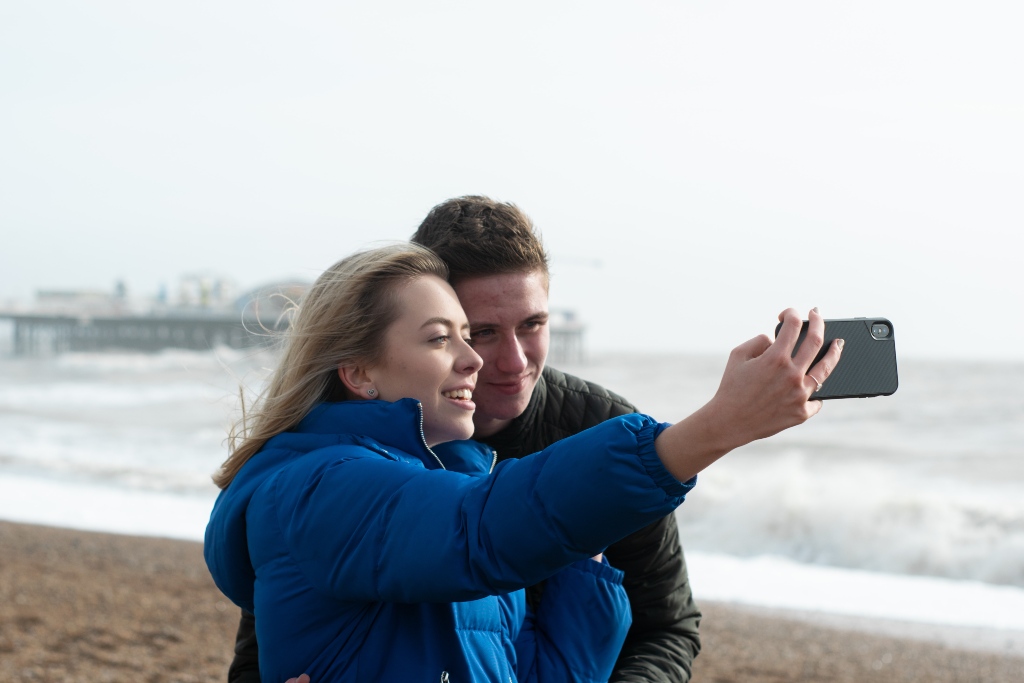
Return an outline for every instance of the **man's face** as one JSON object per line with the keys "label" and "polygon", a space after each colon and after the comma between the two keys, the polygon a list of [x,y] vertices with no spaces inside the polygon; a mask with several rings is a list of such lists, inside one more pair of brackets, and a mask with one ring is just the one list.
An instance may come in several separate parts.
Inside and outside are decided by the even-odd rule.
{"label": "man's face", "polygon": [[455,290],[469,320],[474,349],[484,360],[473,395],[477,408],[474,419],[476,437],[490,436],[505,427],[525,410],[545,363],[549,346],[547,274],[537,271],[468,278],[457,283]]}

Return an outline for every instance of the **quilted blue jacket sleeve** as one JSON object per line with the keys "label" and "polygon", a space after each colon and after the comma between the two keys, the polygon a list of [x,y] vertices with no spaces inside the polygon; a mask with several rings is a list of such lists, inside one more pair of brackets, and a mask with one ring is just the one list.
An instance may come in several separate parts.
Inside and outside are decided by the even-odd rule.
{"label": "quilted blue jacket sleeve", "polygon": [[526,683],[595,683],[608,681],[632,620],[628,599],[622,585],[623,573],[602,562],[587,559],[576,562],[547,580],[544,599],[535,614],[528,610],[515,645],[517,656],[517,678]]}
{"label": "quilted blue jacket sleeve", "polygon": [[272,563],[287,555],[314,587],[341,600],[407,602],[462,601],[512,591],[541,581],[574,561],[589,558],[628,533],[666,515],[680,504],[693,482],[679,483],[665,470],[654,450],[654,439],[664,426],[644,415],[628,415],[604,423],[525,458],[503,462],[487,477],[475,477],[387,460],[360,448],[339,447],[320,450],[314,467],[289,467],[271,477],[253,498],[246,519],[253,564]]}

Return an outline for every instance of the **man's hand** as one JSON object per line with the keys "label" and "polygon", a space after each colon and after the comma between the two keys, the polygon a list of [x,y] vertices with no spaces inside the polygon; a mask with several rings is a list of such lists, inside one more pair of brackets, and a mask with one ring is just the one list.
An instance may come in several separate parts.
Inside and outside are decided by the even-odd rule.
{"label": "man's hand", "polygon": [[291,678],[286,681],[286,683],[310,683],[310,677],[305,673],[296,678]]}
{"label": "man's hand", "polygon": [[793,352],[803,324],[795,309],[786,309],[779,317],[783,324],[774,342],[766,335],[761,335],[738,346],[731,353],[717,393],[705,406],[661,434],[656,442],[656,450],[669,471],[680,481],[686,481],[726,453],[738,447],[802,423],[821,410],[822,401],[809,400],[839,361],[844,341],[837,338],[820,362],[810,365],[822,346],[824,337],[824,320],[816,308],[809,313],[807,335],[794,357]]}

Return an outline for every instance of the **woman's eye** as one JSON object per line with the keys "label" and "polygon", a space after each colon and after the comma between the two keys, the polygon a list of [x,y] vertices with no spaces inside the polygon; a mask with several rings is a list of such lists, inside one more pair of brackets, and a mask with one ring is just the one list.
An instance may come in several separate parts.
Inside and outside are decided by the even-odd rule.
{"label": "woman's eye", "polygon": [[446,343],[449,339],[449,335],[441,335],[430,340],[435,343],[442,344]]}

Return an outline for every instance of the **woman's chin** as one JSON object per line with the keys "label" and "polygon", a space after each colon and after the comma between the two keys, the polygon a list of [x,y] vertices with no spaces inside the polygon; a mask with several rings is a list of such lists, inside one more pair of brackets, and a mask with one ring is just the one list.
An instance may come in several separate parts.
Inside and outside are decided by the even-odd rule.
{"label": "woman's chin", "polygon": [[448,428],[440,430],[435,434],[426,434],[427,445],[431,446],[452,441],[457,441],[470,439],[475,431],[471,416],[465,422],[449,426]]}
{"label": "woman's chin", "polygon": [[471,438],[474,432],[474,426],[471,418],[466,425],[461,425],[461,429],[456,431],[456,436],[450,440],[454,441],[461,440],[466,440]]}

